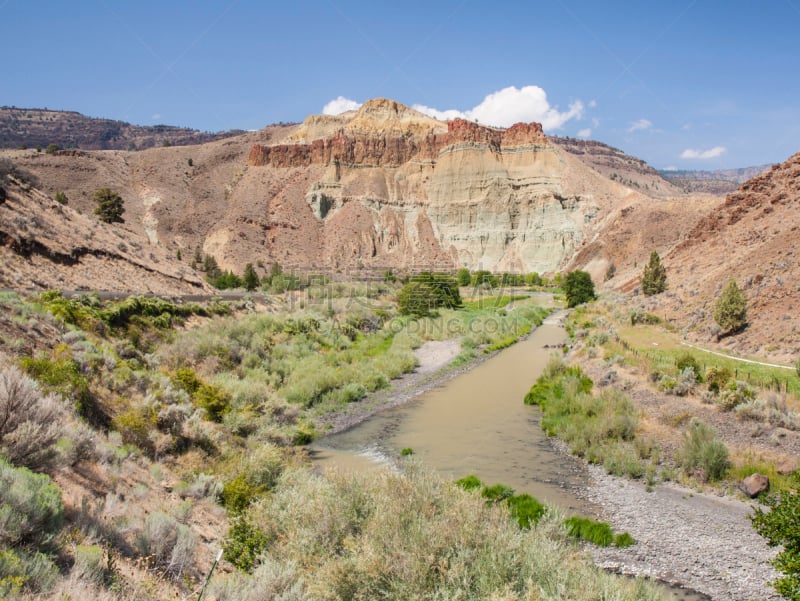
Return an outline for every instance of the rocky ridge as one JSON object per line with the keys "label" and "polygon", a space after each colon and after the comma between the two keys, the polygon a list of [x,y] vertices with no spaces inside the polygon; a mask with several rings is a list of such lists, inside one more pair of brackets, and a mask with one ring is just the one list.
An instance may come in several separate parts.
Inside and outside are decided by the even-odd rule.
{"label": "rocky ridge", "polygon": [[166,125],[140,126],[116,120],[87,117],[77,112],[42,109],[30,109],[11,107],[0,107],[0,148],[39,147],[44,148],[51,144],[67,149],[76,148],[87,150],[138,150],[165,145],[187,145],[200,144],[242,134],[242,129],[213,133]]}

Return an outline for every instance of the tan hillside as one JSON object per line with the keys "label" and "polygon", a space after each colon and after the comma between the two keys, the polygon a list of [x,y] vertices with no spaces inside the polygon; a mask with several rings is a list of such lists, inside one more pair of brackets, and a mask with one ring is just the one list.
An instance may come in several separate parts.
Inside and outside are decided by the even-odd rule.
{"label": "tan hillside", "polygon": [[[616,151],[612,153],[621,176],[612,180],[598,164],[544,135],[539,123],[517,124],[507,129],[491,128],[463,120],[441,122],[386,98],[366,102],[360,109],[335,116],[311,116],[298,126],[277,126],[197,146],[161,147],[138,152],[68,150],[48,154],[19,150],[0,153],[38,178],[41,191],[50,198],[63,191],[71,208],[99,229],[143,245],[142,262],[150,261],[150,249],[161,263],[147,266],[157,271],[168,269],[202,279],[190,266],[196,253],[214,255],[221,267],[241,273],[246,263],[258,264],[262,274],[272,262],[293,270],[319,270],[331,272],[468,268],[523,272],[553,272],[571,265],[587,268],[601,282],[612,262],[620,271],[637,266],[653,245],[668,251],[716,201],[713,197],[694,199],[679,194],[674,201],[657,197],[653,172],[646,164]],[[125,200],[125,224],[109,226],[95,222],[93,192],[102,186],[114,189]],[[32,267],[0,279],[0,285],[14,287],[27,278],[25,286],[46,287],[54,284],[34,276]],[[137,279],[99,274],[92,287],[116,290],[137,288]],[[4,221],[8,237],[25,237],[9,219]],[[663,220],[681,223],[679,228],[661,226]]]}
{"label": "tan hillside", "polygon": [[[800,323],[796,318],[800,300],[800,264],[795,243],[800,225],[800,153],[745,183],[715,210],[710,212],[691,229],[680,244],[663,258],[667,266],[670,290],[665,294],[647,299],[646,304],[673,317],[677,322],[688,327],[689,333],[694,339],[711,342],[715,340],[711,311],[715,300],[727,281],[734,277],[747,296],[749,327],[741,333],[721,340],[724,346],[750,353],[773,357],[777,360],[793,361],[800,350]],[[637,283],[631,278],[627,287],[632,288]]]}

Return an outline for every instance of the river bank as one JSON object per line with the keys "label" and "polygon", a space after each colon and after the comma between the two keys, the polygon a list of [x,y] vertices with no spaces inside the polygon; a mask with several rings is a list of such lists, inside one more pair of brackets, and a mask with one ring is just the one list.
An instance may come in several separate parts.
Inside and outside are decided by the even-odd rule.
{"label": "river bank", "polygon": [[718,601],[777,600],[782,599],[767,583],[779,576],[769,563],[776,553],[753,529],[747,516],[753,511],[750,504],[730,497],[695,491],[672,483],[656,485],[650,493],[643,482],[609,476],[600,466],[589,466],[591,481],[584,495],[602,509],[600,517],[610,523],[614,529],[628,531],[638,543],[626,549],[591,547],[591,553],[599,566],[626,574],[650,577],[701,592]]}

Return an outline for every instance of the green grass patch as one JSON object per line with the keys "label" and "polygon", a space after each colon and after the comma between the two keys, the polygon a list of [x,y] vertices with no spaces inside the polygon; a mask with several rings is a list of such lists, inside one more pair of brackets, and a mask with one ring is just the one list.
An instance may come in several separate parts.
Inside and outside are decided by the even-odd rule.
{"label": "green grass patch", "polygon": [[567,519],[564,523],[567,528],[569,535],[580,540],[583,540],[602,547],[607,547],[613,545],[619,547],[627,547],[636,543],[633,538],[628,532],[615,534],[609,524],[593,520],[585,517],[574,516]]}
{"label": "green grass patch", "polygon": [[463,308],[468,311],[476,311],[488,309],[500,309],[517,300],[526,300],[531,298],[527,295],[500,295],[496,296],[487,296],[479,298],[475,300],[463,302]]}

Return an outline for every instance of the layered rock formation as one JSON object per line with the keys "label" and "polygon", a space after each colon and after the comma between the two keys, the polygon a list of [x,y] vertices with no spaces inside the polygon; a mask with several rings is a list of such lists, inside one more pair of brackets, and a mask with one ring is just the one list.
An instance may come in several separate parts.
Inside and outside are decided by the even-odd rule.
{"label": "layered rock formation", "polygon": [[315,168],[321,175],[304,192],[306,206],[319,225],[316,263],[338,266],[424,266],[485,268],[495,270],[552,271],[572,255],[584,237],[582,226],[597,210],[583,195],[565,193],[561,182],[566,165],[559,151],[548,140],[538,123],[517,124],[507,129],[490,128],[459,119],[444,124],[390,100],[378,99],[345,116],[309,118],[285,143],[268,146],[254,145],[247,164],[271,174],[270,179],[282,179],[290,170]]}

